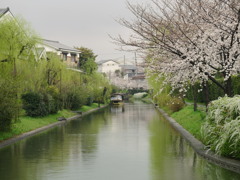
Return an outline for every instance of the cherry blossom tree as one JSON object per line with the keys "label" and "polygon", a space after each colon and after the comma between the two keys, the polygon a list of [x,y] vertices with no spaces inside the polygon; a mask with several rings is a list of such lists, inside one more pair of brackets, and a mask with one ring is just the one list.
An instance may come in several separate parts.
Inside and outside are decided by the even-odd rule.
{"label": "cherry blossom tree", "polygon": [[[146,54],[151,53],[151,61],[148,61],[149,70],[158,73],[160,77],[165,76],[165,82],[171,85],[174,89],[178,88],[181,91],[186,91],[186,87],[199,81],[204,87],[209,80],[223,90],[228,96],[232,96],[232,86],[231,77],[239,73],[240,67],[239,57],[240,53],[240,31],[239,27],[240,23],[240,3],[236,0],[177,0],[165,1],[153,0],[148,5],[133,5],[128,2],[128,8],[136,18],[131,21],[124,19],[120,19],[119,23],[131,30],[133,32],[129,39],[125,40],[120,36],[114,39],[116,43],[122,47],[134,47],[138,50]],[[223,83],[219,79],[223,78]]]}

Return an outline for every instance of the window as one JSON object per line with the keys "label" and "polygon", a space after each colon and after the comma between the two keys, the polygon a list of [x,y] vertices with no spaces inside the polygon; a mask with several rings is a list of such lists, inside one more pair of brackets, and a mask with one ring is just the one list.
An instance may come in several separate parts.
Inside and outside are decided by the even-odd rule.
{"label": "window", "polygon": [[65,62],[67,59],[67,53],[63,53],[62,56],[62,58]]}
{"label": "window", "polygon": [[76,54],[71,54],[71,62],[76,62]]}

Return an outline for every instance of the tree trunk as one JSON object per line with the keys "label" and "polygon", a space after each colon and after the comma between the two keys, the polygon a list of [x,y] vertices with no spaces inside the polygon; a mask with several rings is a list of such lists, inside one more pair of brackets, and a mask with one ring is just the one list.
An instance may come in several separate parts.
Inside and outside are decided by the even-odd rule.
{"label": "tree trunk", "polygon": [[209,96],[209,85],[207,80],[206,85],[205,83],[203,87],[204,89],[205,98],[206,112],[208,111],[208,105],[210,101]]}
{"label": "tree trunk", "polygon": [[193,85],[192,88],[193,97],[194,105],[194,111],[197,111],[197,102],[196,89],[195,85]]}
{"label": "tree trunk", "polygon": [[224,86],[225,84],[224,93],[227,94],[228,97],[233,97],[232,81],[232,80],[231,76],[225,83]]}

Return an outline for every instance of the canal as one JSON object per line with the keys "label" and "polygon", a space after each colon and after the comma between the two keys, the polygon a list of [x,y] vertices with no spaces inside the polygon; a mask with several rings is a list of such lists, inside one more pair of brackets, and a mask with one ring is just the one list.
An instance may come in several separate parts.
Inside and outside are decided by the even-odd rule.
{"label": "canal", "polygon": [[198,156],[188,144],[168,123],[154,108],[152,104],[145,104],[141,102],[127,103],[122,107],[110,107],[84,117],[81,119],[72,121],[39,134],[25,139],[5,148],[0,149],[0,179],[3,180],[105,180],[203,180],[240,180],[240,174],[235,173],[212,164]]}

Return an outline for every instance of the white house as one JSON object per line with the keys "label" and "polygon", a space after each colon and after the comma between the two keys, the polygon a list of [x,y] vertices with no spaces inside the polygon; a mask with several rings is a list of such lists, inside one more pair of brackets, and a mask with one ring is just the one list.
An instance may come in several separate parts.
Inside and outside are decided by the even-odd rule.
{"label": "white house", "polygon": [[[53,52],[60,56],[61,59],[66,62],[69,67],[77,67],[77,65],[79,61],[80,51],[76,49],[60,43],[61,42],[56,41],[48,40],[43,39],[42,42],[37,44],[35,48],[34,46],[31,50],[35,54],[35,58],[36,60],[45,59],[47,58],[46,53],[47,52]],[[6,20],[15,20],[15,18],[11,12],[9,8],[0,8],[0,23],[2,20],[2,22]]]}
{"label": "white house", "polygon": [[63,61],[67,63],[68,66],[72,67],[76,67],[79,61],[80,53],[81,53],[80,51],[76,49],[60,43],[61,42],[57,41],[43,39],[41,45],[38,46],[44,48],[46,52],[52,52],[57,54]]}
{"label": "white house", "polygon": [[14,19],[14,17],[9,8],[8,7],[6,8],[0,8],[0,22],[1,20],[10,19]]}
{"label": "white house", "polygon": [[[15,18],[13,14],[11,12],[9,7],[5,8],[0,8],[0,22],[4,22],[11,21],[15,22],[18,26],[19,24],[19,28],[21,28],[21,26]],[[34,53],[35,57],[35,60],[46,59],[46,56],[45,49],[43,48],[34,47],[30,50]],[[27,32],[25,35],[27,36]]]}
{"label": "white house", "polygon": [[104,73],[109,76],[115,75],[117,71],[120,72],[121,72],[121,67],[120,65],[117,61],[113,60],[104,60],[97,62],[98,66],[98,72]]}

